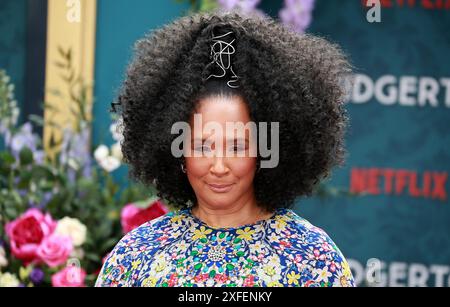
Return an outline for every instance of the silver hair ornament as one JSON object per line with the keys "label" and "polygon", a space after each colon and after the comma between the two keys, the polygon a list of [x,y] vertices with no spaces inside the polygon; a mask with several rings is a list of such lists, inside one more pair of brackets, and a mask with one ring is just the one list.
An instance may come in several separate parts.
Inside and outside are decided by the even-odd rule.
{"label": "silver hair ornament", "polygon": [[[224,34],[216,36],[215,37],[213,33],[212,41],[214,42],[211,46],[211,51],[210,53],[212,60],[205,68],[206,70],[210,65],[217,64],[217,66],[221,68],[223,74],[219,75],[211,74],[205,79],[207,80],[211,77],[215,77],[220,78],[226,75],[227,69],[232,73],[231,79],[227,83],[228,86],[232,88],[238,88],[239,85],[234,84],[238,82],[239,77],[234,73],[233,68],[231,62],[231,57],[236,51],[233,45],[234,39],[229,43],[221,39],[222,38],[233,33],[232,31],[231,31]],[[225,59],[226,64],[223,63]]]}

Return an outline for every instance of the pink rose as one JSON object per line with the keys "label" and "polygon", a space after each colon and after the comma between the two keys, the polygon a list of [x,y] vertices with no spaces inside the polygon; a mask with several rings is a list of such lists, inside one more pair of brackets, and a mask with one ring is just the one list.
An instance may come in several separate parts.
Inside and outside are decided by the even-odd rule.
{"label": "pink rose", "polygon": [[41,260],[51,267],[55,267],[59,265],[64,264],[69,256],[73,249],[73,245],[70,237],[65,236],[51,235],[43,240],[41,244],[37,250],[37,254]]}
{"label": "pink rose", "polygon": [[121,212],[121,222],[124,234],[130,231],[146,222],[168,213],[168,209],[163,203],[159,201],[155,201],[154,203],[150,204],[150,206],[146,208],[139,208],[133,204],[129,204],[124,207]]}
{"label": "pink rose", "polygon": [[69,266],[53,275],[51,279],[53,287],[83,287],[87,286],[84,283],[86,275],[86,271],[81,268],[74,266]]}
{"label": "pink rose", "polygon": [[37,209],[33,208],[28,210],[17,219],[6,224],[5,228],[7,236],[9,237],[12,254],[17,258],[23,260],[26,265],[30,263],[38,260],[37,250],[42,241],[53,232],[56,226],[56,222],[52,220],[51,216],[48,214],[44,214]]}

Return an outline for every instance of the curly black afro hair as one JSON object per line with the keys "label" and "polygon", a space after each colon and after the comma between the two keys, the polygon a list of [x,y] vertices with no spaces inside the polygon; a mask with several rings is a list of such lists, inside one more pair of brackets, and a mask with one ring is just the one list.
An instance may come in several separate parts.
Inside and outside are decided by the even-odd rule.
{"label": "curly black afro hair", "polygon": [[[121,113],[123,140],[121,144],[125,163],[130,164],[129,177],[144,184],[156,187],[159,196],[176,207],[183,207],[196,202],[195,194],[180,166],[181,158],[174,158],[171,153],[171,142],[178,136],[171,134],[172,123],[188,120],[201,97],[220,94],[241,95],[249,106],[251,119],[257,122],[279,122],[279,165],[274,168],[263,168],[254,177],[255,195],[258,203],[267,209],[292,206],[296,197],[312,195],[317,184],[330,175],[332,167],[344,165],[346,153],[343,145],[346,126],[348,119],[344,104],[346,96],[344,82],[351,73],[351,67],[345,55],[338,46],[316,36],[297,33],[269,17],[244,15],[236,11],[227,12],[215,11],[182,17],[152,32],[135,44],[135,57],[128,68],[126,77],[112,110]],[[211,34],[213,29],[232,30],[236,39],[233,63],[234,72],[239,76],[240,89],[230,89],[226,84],[228,78],[223,78],[219,85],[212,86],[210,81],[205,82],[205,69],[210,61]]]}

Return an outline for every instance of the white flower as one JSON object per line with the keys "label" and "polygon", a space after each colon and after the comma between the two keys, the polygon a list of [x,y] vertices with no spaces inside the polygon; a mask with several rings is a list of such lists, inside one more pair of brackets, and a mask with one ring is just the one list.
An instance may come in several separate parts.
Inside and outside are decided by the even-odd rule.
{"label": "white flower", "polygon": [[[172,238],[176,239],[177,238],[182,235],[181,231],[179,230],[175,231],[174,230],[171,234]],[[179,248],[179,245],[178,246]]]}
{"label": "white flower", "polygon": [[20,112],[18,108],[16,107],[14,107],[12,111],[12,115],[11,120],[12,124],[15,125],[17,124],[17,122]]}
{"label": "white flower", "polygon": [[79,164],[75,159],[71,157],[70,159],[69,157],[68,164],[72,169],[77,170],[79,169]]}
{"label": "white flower", "polygon": [[186,242],[187,241],[182,240],[184,241],[182,241],[177,244],[177,248],[179,251],[183,251],[183,252],[187,250],[189,246]]}
{"label": "white flower", "polygon": [[111,146],[111,155],[119,160],[122,160],[123,156],[120,143],[118,142]]}
{"label": "white flower", "polygon": [[8,264],[8,262],[6,258],[6,254],[4,248],[0,246],[0,268],[2,267],[6,267]]}
{"label": "white flower", "polygon": [[78,219],[68,217],[64,217],[64,218],[58,221],[55,233],[63,236],[67,236],[71,238],[74,246],[81,246],[85,242],[87,229],[85,225],[81,223]]}
{"label": "white flower", "polygon": [[114,155],[120,155],[116,152],[119,151],[121,155],[121,150],[116,148],[117,147],[116,145],[113,149],[112,155],[108,154],[111,153],[106,145],[102,145],[98,146],[94,153],[94,156],[99,165],[108,172],[111,172],[118,168],[121,164],[120,159]]}
{"label": "white flower", "polygon": [[262,242],[260,241],[259,241],[255,242],[256,243],[250,245],[249,247],[252,253],[256,253],[261,254],[263,252],[264,246]]}
{"label": "white flower", "polygon": [[0,273],[0,287],[19,287],[20,283],[18,279],[14,274],[8,273]]}
{"label": "white flower", "polygon": [[325,281],[323,282],[328,282],[328,278],[332,276],[332,273],[328,271],[328,266],[326,266],[322,269],[315,269],[316,273],[318,274],[317,279],[318,282]]}
{"label": "white flower", "polygon": [[279,237],[274,233],[272,233],[268,236],[269,242],[277,242],[279,241]]}
{"label": "white flower", "polygon": [[278,272],[279,270],[281,265],[280,264],[280,260],[278,256],[277,256],[274,255],[267,258],[267,264],[274,267]]}
{"label": "white flower", "polygon": [[112,156],[107,156],[107,157],[99,161],[100,166],[108,172],[111,172],[118,168],[121,164],[119,160],[116,158]]}
{"label": "white flower", "polygon": [[[112,138],[116,141],[120,141],[123,139],[123,135],[122,134],[120,130],[119,132],[119,128],[121,127],[122,123],[121,124],[122,120],[120,118],[119,120],[110,125],[110,131],[112,135]],[[120,126],[119,125],[120,123]]]}
{"label": "white flower", "polygon": [[109,155],[109,151],[108,147],[104,145],[99,145],[101,146],[98,146],[94,153],[94,156],[97,161],[100,161],[104,159]]}

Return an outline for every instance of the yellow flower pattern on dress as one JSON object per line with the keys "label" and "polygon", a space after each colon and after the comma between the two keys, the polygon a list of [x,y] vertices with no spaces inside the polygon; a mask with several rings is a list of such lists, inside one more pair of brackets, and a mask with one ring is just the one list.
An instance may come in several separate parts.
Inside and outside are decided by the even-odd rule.
{"label": "yellow flower pattern on dress", "polygon": [[194,235],[192,239],[195,240],[205,238],[207,238],[205,237],[213,231],[211,229],[207,229],[203,226],[201,226],[200,229],[198,229],[194,231]]}
{"label": "yellow flower pattern on dress", "polygon": [[255,231],[256,230],[252,230],[251,227],[247,227],[243,229],[239,229],[235,232],[238,234],[238,238],[245,240],[251,240],[252,236]]}
{"label": "yellow flower pattern on dress", "polygon": [[292,273],[287,274],[288,280],[288,284],[292,284],[297,285],[299,284],[300,275],[298,274],[294,271],[290,272]]}

